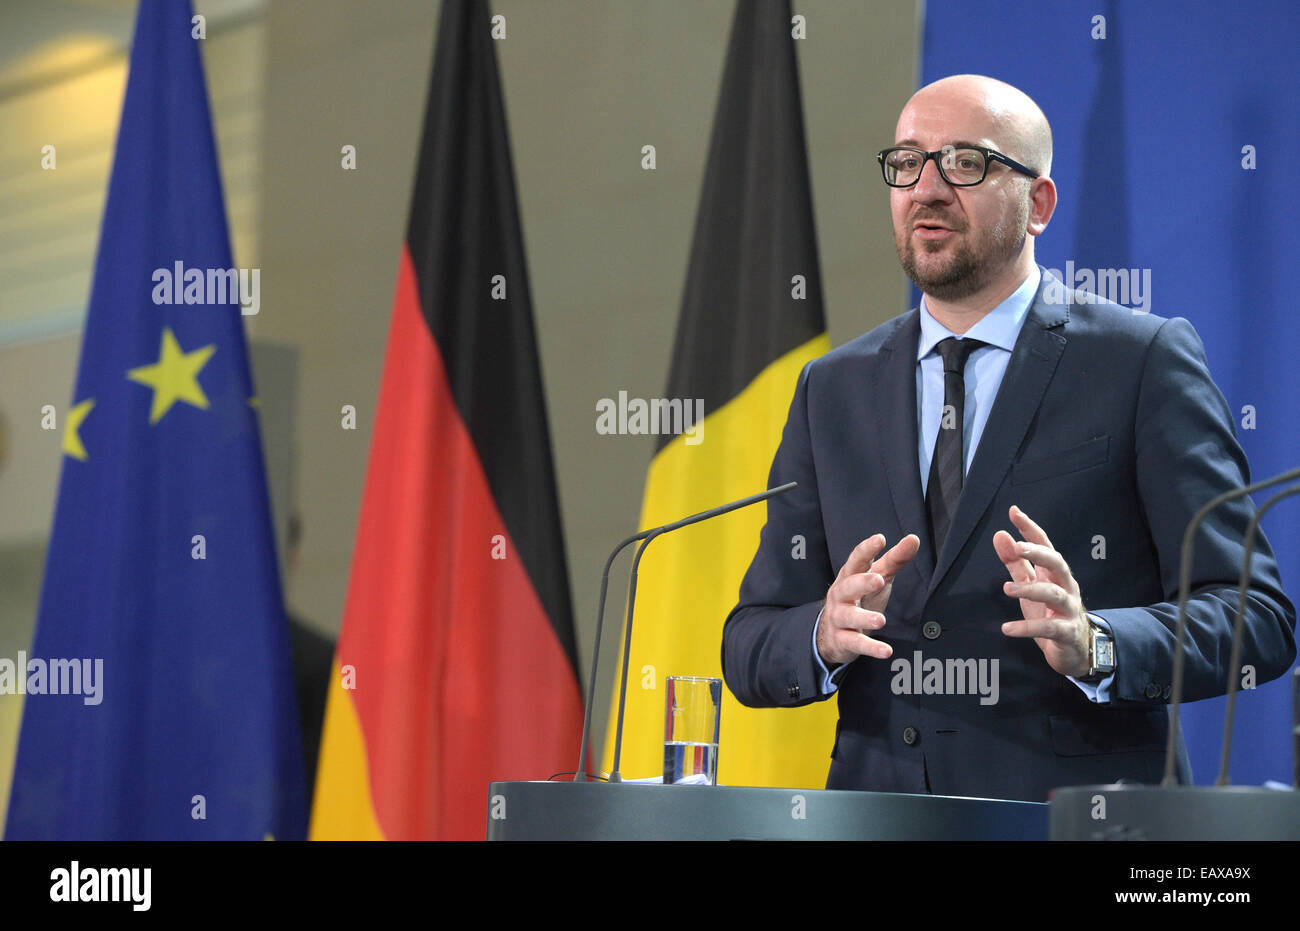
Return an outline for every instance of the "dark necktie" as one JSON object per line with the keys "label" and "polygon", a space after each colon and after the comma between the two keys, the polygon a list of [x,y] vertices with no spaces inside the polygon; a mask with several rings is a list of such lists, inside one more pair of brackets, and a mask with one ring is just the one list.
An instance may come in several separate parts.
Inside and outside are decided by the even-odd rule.
{"label": "dark necktie", "polygon": [[[964,381],[964,368],[969,355],[978,348],[987,344],[978,340],[948,337],[938,343],[937,348],[942,358],[944,370],[944,406],[931,463],[926,494],[926,503],[934,554],[936,558],[947,535],[963,485],[964,461],[963,449],[965,388]],[[953,414],[947,417],[950,408]]]}

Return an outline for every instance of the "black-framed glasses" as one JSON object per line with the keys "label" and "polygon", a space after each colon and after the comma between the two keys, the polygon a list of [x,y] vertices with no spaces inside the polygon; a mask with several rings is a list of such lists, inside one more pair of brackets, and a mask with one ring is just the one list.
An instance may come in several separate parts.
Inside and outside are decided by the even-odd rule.
{"label": "black-framed glasses", "polygon": [[914,147],[900,146],[882,150],[877,156],[886,184],[892,187],[905,188],[912,187],[918,182],[926,162],[933,159],[943,179],[952,187],[978,186],[985,178],[991,162],[1001,162],[1016,171],[1033,178],[1039,177],[1040,173],[992,149],[975,146],[950,146],[931,152]]}

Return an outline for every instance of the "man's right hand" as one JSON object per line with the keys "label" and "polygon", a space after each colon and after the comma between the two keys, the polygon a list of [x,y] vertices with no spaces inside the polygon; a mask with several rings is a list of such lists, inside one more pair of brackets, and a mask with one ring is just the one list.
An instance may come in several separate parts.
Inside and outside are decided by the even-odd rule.
{"label": "man's right hand", "polygon": [[881,556],[887,541],[882,534],[875,534],[858,545],[849,556],[828,592],[817,629],[816,644],[823,662],[835,666],[848,663],[860,655],[888,660],[893,650],[888,644],[871,638],[868,633],[881,629],[887,621],[883,612],[888,602],[896,574],[914,558],[919,549],[919,536],[909,534]]}

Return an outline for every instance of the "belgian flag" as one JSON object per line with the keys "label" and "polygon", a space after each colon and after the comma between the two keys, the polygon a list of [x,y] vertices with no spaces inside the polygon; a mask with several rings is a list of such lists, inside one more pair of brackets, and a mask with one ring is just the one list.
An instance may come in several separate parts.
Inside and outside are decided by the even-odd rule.
{"label": "belgian flag", "polygon": [[[666,394],[669,399],[703,399],[705,416],[701,433],[663,437],[649,469],[640,523],[646,529],[764,489],[799,373],[807,362],[828,350],[789,0],[738,0],[713,131]],[[632,778],[661,772],[664,722],[663,676],[672,675],[721,675],[720,655],[722,624],[736,601],[741,579],[757,548],[766,508],[751,507],[683,529],[646,550],[639,574],[621,771]],[[815,787],[824,786],[836,717],[834,702],[793,709],[748,709],[726,691],[722,713],[718,779],[722,784]],[[605,770],[611,769],[617,697],[603,754]]]}
{"label": "belgian flag", "polygon": [[571,766],[582,720],[568,583],[506,124],[487,7],[481,0],[444,0],[405,246],[402,251],[352,569],[326,714],[311,830],[312,839],[482,839],[485,835],[490,780],[544,779]]}

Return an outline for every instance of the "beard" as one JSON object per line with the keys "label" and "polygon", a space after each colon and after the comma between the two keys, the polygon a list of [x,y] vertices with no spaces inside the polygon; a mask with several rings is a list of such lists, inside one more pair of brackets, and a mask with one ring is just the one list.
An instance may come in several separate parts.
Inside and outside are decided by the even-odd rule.
{"label": "beard", "polygon": [[[938,300],[953,301],[964,299],[983,290],[1019,256],[1024,243],[1029,209],[1028,193],[1018,201],[1014,223],[998,223],[974,240],[964,235],[956,244],[922,242],[920,254],[936,256],[945,248],[952,250],[946,260],[922,264],[918,262],[918,253],[910,225],[918,220],[943,218],[922,212],[908,221],[908,228],[900,235],[896,230],[895,245],[903,270],[918,289]],[[959,235],[968,232],[969,226],[953,231]]]}

